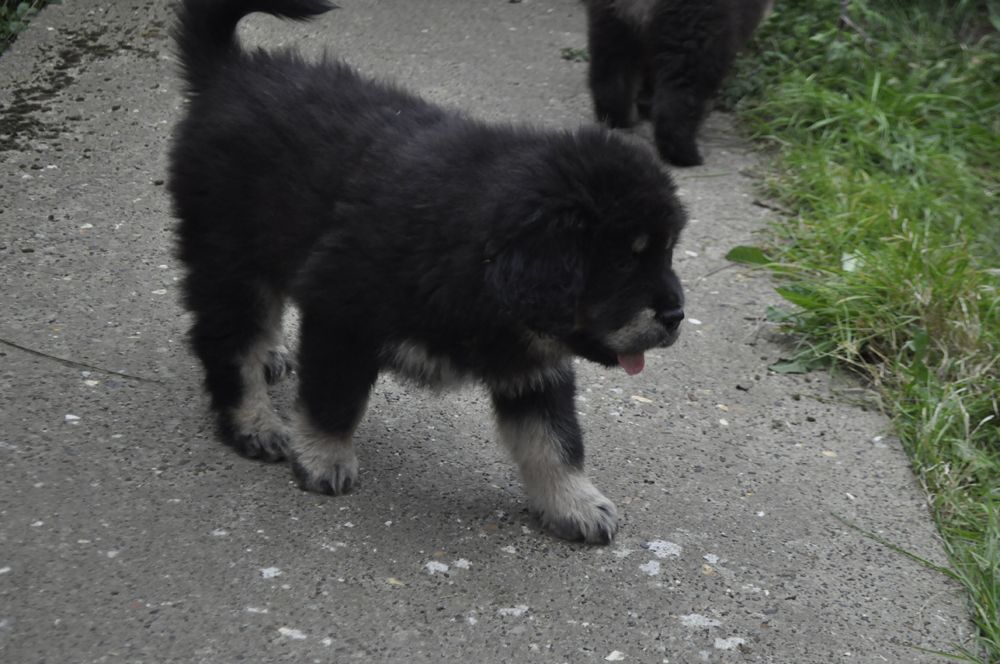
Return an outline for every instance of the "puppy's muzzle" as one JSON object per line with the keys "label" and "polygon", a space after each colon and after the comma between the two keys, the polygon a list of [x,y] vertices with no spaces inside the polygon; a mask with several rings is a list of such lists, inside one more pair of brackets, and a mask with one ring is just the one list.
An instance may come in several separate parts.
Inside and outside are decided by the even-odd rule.
{"label": "puppy's muzzle", "polygon": [[682,308],[677,308],[655,312],[655,321],[661,326],[664,331],[663,337],[656,345],[657,347],[664,348],[671,346],[676,342],[680,334],[680,324],[685,316]]}
{"label": "puppy's muzzle", "polygon": [[637,373],[642,370],[643,362],[642,356],[645,351],[657,347],[664,348],[673,344],[679,336],[679,326],[685,315],[681,307],[671,309],[657,310],[650,308],[642,309],[627,323],[604,337],[603,341],[606,346],[617,354],[619,362],[630,373]]}
{"label": "puppy's muzzle", "polygon": [[673,308],[675,309],[662,310],[655,313],[655,318],[665,329],[669,335],[673,335],[675,340],[680,323],[685,317],[684,312],[682,308]]}

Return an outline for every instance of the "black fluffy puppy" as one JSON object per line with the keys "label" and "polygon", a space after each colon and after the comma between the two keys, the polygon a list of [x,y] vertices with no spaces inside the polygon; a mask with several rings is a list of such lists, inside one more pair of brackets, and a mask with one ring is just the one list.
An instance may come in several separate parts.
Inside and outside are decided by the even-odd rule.
{"label": "black fluffy puppy", "polygon": [[773,0],[585,0],[588,10],[588,36],[590,59],[589,79],[597,118],[612,127],[630,127],[634,123],[637,101],[639,114],[652,119],[657,149],[664,160],[679,166],[691,166],[703,163],[696,142],[697,130],[738,51],[747,42]]}
{"label": "black fluffy puppy", "polygon": [[[527,492],[544,525],[560,537],[608,543],[618,528],[615,506],[584,476],[583,446],[574,403],[573,354],[636,374],[643,366],[643,351],[672,344],[683,316],[681,287],[671,268],[671,253],[686,218],[654,156],[599,128],[570,133],[486,125],[387,85],[367,80],[335,60],[310,65],[291,52],[242,51],[234,32],[240,18],[254,9],[297,20],[329,9],[323,0],[183,0],[175,35],[191,100],[170,157],[170,188],[179,220],[179,254],[186,265],[185,298],[194,316],[191,342],[205,369],[207,386],[224,440],[245,456],[275,460],[287,456],[303,489],[335,494],[351,490],[358,470],[351,438],[379,372],[390,369],[431,387],[473,378],[491,392],[501,439],[519,465]],[[297,304],[301,313],[299,406],[294,425],[287,427],[272,408],[266,385],[289,366],[279,329],[286,296]]]}

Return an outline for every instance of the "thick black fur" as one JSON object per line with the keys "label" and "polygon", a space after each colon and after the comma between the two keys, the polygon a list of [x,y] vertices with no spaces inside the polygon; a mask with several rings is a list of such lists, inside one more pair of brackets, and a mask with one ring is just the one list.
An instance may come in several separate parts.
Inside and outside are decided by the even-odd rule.
{"label": "thick black fur", "polygon": [[[253,10],[300,19],[329,9],[323,0],[186,0],[180,5],[176,38],[190,101],[170,155],[169,185],[178,218],[178,252],[187,269],[184,301],[194,315],[191,342],[205,369],[206,383],[224,440],[246,456],[274,459],[287,455],[303,488],[336,494],[355,484],[350,438],[380,371],[396,370],[429,385],[465,377],[483,382],[492,391],[498,421],[523,472],[549,478],[529,487],[546,526],[561,536],[608,542],[617,527],[609,501],[590,509],[581,490],[583,445],[573,403],[574,385],[570,358],[575,354],[610,367],[651,347],[669,345],[677,336],[683,297],[670,257],[685,219],[671,182],[648,151],[597,127],[569,133],[487,125],[424,101],[396,87],[366,79],[338,60],[306,63],[292,52],[243,51],[233,33],[240,18]],[[276,332],[284,299],[291,298],[301,310],[299,408],[309,435],[304,437],[250,408],[261,395],[255,371],[276,377],[289,367]],[[633,324],[640,310],[655,311],[655,322]]]}
{"label": "thick black fur", "polygon": [[663,159],[678,166],[700,165],[703,160],[696,143],[697,131],[739,50],[749,39],[770,5],[772,0],[585,0],[588,10],[588,35],[590,59],[589,80],[597,118],[612,127],[631,127],[637,116],[652,118],[657,149]]}

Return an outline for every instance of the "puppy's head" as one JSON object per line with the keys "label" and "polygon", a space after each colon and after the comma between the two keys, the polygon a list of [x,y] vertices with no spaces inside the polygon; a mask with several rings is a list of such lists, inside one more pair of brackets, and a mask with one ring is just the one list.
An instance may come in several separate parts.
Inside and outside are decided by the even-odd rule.
{"label": "puppy's head", "polygon": [[520,191],[507,202],[518,218],[504,223],[505,235],[492,252],[488,277],[501,304],[533,332],[559,339],[578,356],[609,366],[620,365],[630,374],[642,371],[644,351],[676,342],[683,313],[683,292],[672,266],[672,255],[687,216],[675,195],[674,185],[651,152],[600,129],[589,129],[555,139],[535,160],[527,160],[519,179]]}

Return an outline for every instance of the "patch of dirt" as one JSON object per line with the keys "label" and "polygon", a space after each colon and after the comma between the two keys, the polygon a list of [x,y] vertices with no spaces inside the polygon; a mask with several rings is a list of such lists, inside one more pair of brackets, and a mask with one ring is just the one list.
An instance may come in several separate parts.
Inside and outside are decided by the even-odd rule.
{"label": "patch of dirt", "polygon": [[[46,117],[52,110],[52,102],[77,79],[80,70],[92,62],[127,52],[138,57],[155,58],[159,55],[157,51],[143,49],[125,40],[113,44],[101,43],[101,37],[108,31],[104,27],[88,30],[63,31],[64,43],[55,50],[51,67],[35,76],[32,84],[14,89],[11,93],[12,100],[0,109],[0,151],[27,151],[31,149],[31,141],[37,139],[52,140],[69,131],[70,127],[65,121],[81,119],[79,115],[70,114],[56,118]],[[147,38],[162,38],[159,31]]]}

